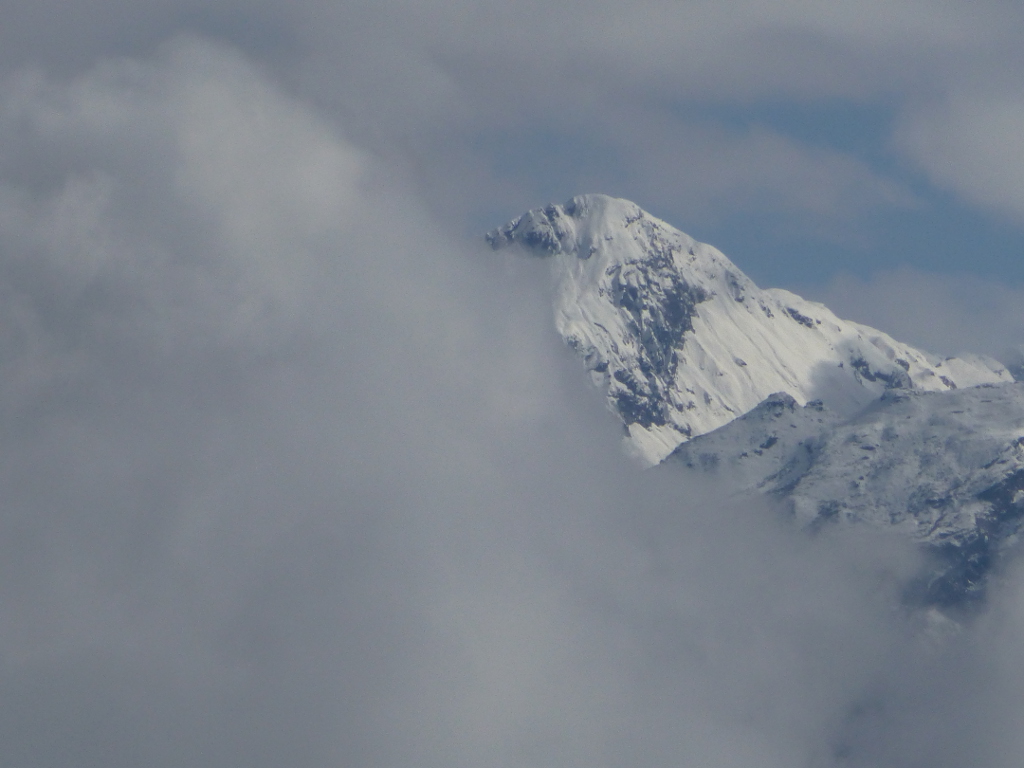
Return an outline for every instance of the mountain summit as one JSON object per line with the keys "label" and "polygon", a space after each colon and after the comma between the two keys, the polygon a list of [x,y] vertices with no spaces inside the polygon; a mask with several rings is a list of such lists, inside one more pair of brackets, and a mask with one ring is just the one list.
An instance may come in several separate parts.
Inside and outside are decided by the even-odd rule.
{"label": "mountain summit", "polygon": [[889,390],[942,391],[1014,380],[1002,364],[980,356],[943,359],[901,343],[879,330],[838,318],[824,306],[781,289],[761,289],[716,248],[697,241],[627,201],[602,195],[583,195],[565,203],[532,210],[486,235],[494,249],[517,245],[551,262],[556,282],[555,319],[558,332],[584,360],[596,384],[606,388],[610,406],[624,422],[632,451],[647,464],[657,464],[686,441],[720,428],[747,413],[771,395],[783,392],[801,406],[821,400],[835,414],[852,415]]}

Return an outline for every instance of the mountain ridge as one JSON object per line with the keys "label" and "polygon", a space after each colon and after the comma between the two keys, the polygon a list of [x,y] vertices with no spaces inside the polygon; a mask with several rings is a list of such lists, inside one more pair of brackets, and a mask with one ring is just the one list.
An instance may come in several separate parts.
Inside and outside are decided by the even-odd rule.
{"label": "mountain ridge", "polygon": [[916,602],[959,609],[983,596],[989,576],[1016,546],[1024,523],[1024,383],[1017,383],[1001,363],[978,355],[944,359],[903,344],[881,331],[836,317],[828,308],[781,289],[760,289],[716,248],[698,242],[626,201],[599,195],[588,195],[526,213],[486,236],[494,249],[517,246],[552,263],[555,327],[583,360],[595,385],[605,387],[609,407],[623,422],[630,452],[660,472],[695,472],[720,478],[731,495],[759,495],[778,501],[800,527],[813,532],[832,525],[865,525],[909,538],[928,554],[929,567],[912,589]]}
{"label": "mountain ridge", "polygon": [[865,525],[899,534],[924,547],[936,561],[923,586],[929,601],[951,604],[982,595],[989,573],[1016,547],[1024,522],[1024,382],[1011,382],[943,392],[890,391],[851,418],[841,418],[816,402],[801,407],[786,395],[774,396],[732,423],[681,445],[658,467],[659,471],[689,471],[723,478],[734,495],[761,494],[779,501],[799,526],[814,531],[830,525]]}
{"label": "mountain ridge", "polygon": [[600,195],[581,195],[561,204],[534,209],[486,235],[493,249],[518,246],[551,262],[555,285],[555,324],[563,338],[585,362],[595,384],[606,389],[609,405],[624,423],[629,450],[648,466],[659,463],[683,442],[714,430],[747,413],[773,393],[786,392],[801,405],[820,399],[838,413],[853,414],[889,389],[939,391],[1014,380],[1002,364],[980,356],[944,359],[906,345],[875,329],[836,317],[828,308],[781,289],[761,289],[719,250],[697,241],[626,200]]}

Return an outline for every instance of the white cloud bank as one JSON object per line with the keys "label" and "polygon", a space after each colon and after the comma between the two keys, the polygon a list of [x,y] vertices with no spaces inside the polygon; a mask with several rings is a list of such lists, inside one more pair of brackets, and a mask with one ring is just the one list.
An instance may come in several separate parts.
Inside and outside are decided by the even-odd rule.
{"label": "white cloud bank", "polygon": [[1016,765],[1020,659],[1019,578],[1009,578],[988,614],[956,635],[934,637],[899,609],[896,589],[915,563],[898,541],[799,537],[768,509],[743,508],[668,475],[640,473],[619,456],[614,426],[554,337],[538,264],[484,253],[444,234],[394,173],[233,50],[180,38],[149,58],[109,61],[70,79],[24,74],[6,81],[0,101],[0,286],[0,679],[0,763],[23,766],[519,766],[743,766]]}
{"label": "white cloud bank", "polygon": [[[899,162],[913,163],[968,202],[995,211],[1019,209],[1010,169],[1017,163],[1012,116],[1022,102],[1013,74],[1021,70],[1022,9],[1001,0],[965,4],[911,0],[846,4],[801,0],[772,3],[661,2],[509,3],[498,0],[425,1],[224,0],[215,7],[192,0],[83,0],[73,5],[44,0],[31,4],[6,2],[0,40],[0,71],[10,73],[30,64],[61,73],[79,73],[115,55],[144,56],[183,29],[230,41],[296,93],[341,119],[358,145],[402,166],[424,191],[433,212],[459,228],[482,207],[514,211],[590,190],[623,195],[692,225],[749,213],[808,219],[833,235],[848,233],[849,218],[897,208],[917,199]],[[774,128],[760,109],[777,105],[798,109],[838,105],[878,118],[872,157],[834,142],[845,129],[834,124],[817,132]],[[543,136],[552,133],[600,146],[608,160],[570,163],[545,175],[558,153],[544,153]],[[494,167],[514,154],[517,166],[528,164],[529,152],[519,152],[508,135],[533,137],[540,149],[532,172],[519,175]],[[716,108],[731,108],[748,122],[750,130],[732,130]],[[904,127],[894,139],[890,119]]]}
{"label": "white cloud bank", "polygon": [[1018,223],[1024,220],[1024,93],[1017,91],[986,93],[972,89],[968,92],[954,92],[942,101],[909,111],[898,128],[894,143],[926,172],[936,185],[949,190],[977,205],[1000,212]]}
{"label": "white cloud bank", "polygon": [[953,355],[968,352],[987,354],[1012,365],[1020,364],[1024,347],[1024,292],[1019,287],[967,274],[941,275],[908,269],[877,273],[866,280],[846,274],[836,276],[830,283],[809,297],[824,303],[839,315],[883,329],[900,339],[938,354]]}

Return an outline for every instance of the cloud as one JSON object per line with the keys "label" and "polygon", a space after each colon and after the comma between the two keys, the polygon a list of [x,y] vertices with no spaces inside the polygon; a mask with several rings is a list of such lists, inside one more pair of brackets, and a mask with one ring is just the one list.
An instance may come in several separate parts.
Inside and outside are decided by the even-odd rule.
{"label": "cloud", "polygon": [[[485,0],[441,2],[225,2],[212,9],[206,3],[88,1],[59,11],[45,3],[6,8],[0,63],[10,73],[30,63],[60,74],[74,74],[114,55],[146,56],[182,30],[231,43],[283,85],[344,122],[351,141],[401,167],[423,188],[433,210],[454,227],[481,226],[478,200],[513,211],[591,189],[652,199],[651,208],[672,202],[672,179],[728,178],[730,193],[699,201],[713,219],[745,211],[818,219],[826,230],[844,226],[822,211],[824,199],[860,212],[906,204],[905,173],[885,151],[890,125],[884,127],[872,157],[832,144],[835,136],[772,131],[758,119],[765,105],[786,104],[796,109],[838,103],[896,114],[909,123],[945,117],[941,109],[920,112],[920,103],[940,103],[954,92],[974,93],[1002,82],[1018,56],[1021,13],[1001,2],[974,3],[969,10],[952,3],[895,2],[862,4],[852,10],[821,2],[745,3],[728,7],[706,2],[666,3],[508,4]],[[588,161],[567,172],[519,174],[507,171],[517,147],[494,137],[531,134],[566,136],[607,152],[608,162]],[[567,166],[559,147],[533,142],[535,163],[521,157],[516,164],[536,169]],[[739,137],[713,119],[715,108],[724,105],[749,117],[751,135]],[[897,152],[926,167],[940,186],[951,182],[920,157],[915,142],[896,142]],[[1004,209],[1000,191],[980,196],[970,191],[968,197]],[[783,194],[765,195],[759,168],[772,171],[767,181]],[[940,170],[944,148],[936,147]]]}
{"label": "cloud", "polygon": [[876,273],[867,279],[844,274],[838,276],[811,297],[823,302],[839,315],[879,328],[899,339],[936,353],[950,355],[972,352],[990,355],[1011,364],[1019,362],[1024,329],[1023,295],[1020,286],[971,275],[944,275],[908,269]]}
{"label": "cloud", "polygon": [[502,439],[546,407],[536,369],[513,364],[523,353],[488,336],[472,311],[485,300],[463,285],[461,247],[445,239],[398,186],[377,177],[370,159],[233,52],[194,40],[178,40],[152,60],[111,62],[66,83],[32,76],[10,82],[2,100],[10,137],[0,151],[11,166],[3,195],[5,312],[3,356],[4,556],[0,650],[10,694],[1,716],[6,759],[29,765],[321,764],[368,752],[365,762],[385,765],[389,739],[385,723],[410,678],[425,671],[416,648],[434,631],[417,595],[427,565],[416,528],[431,528],[429,514],[488,502]]}
{"label": "cloud", "polygon": [[712,124],[684,126],[651,120],[641,130],[622,122],[622,133],[631,133],[630,147],[643,146],[643,151],[626,150],[635,180],[631,180],[641,199],[670,200],[674,209],[691,221],[715,219],[724,211],[757,210],[781,216],[798,212],[804,217],[832,222],[853,220],[868,209],[915,208],[921,203],[908,188],[875,172],[866,164],[840,152],[804,146],[771,129],[756,125],[742,131]]}
{"label": "cloud", "polygon": [[618,451],[618,428],[551,330],[543,262],[490,253],[443,230],[404,177],[234,49],[194,38],[177,38],[150,57],[110,60],[71,78],[26,73],[7,80],[2,97],[0,286],[0,470],[5,491],[0,516],[0,731],[4,761],[26,766],[517,765],[867,765],[929,757],[933,765],[961,765],[966,754],[1002,766],[1010,742],[986,742],[985,717],[1018,701],[992,671],[1017,668],[1016,576],[985,622],[938,641],[899,607],[898,589],[916,562],[900,541],[857,534],[802,538],[770,509],[725,498],[722,489],[634,468]]}
{"label": "cloud", "polygon": [[[925,163],[907,142],[891,140],[893,125],[912,120],[922,100],[939,99],[956,88],[971,91],[998,79],[1016,54],[1021,18],[1003,6],[983,4],[968,14],[950,4],[888,3],[851,12],[822,3],[746,4],[744,13],[706,3],[562,6],[556,9],[527,4],[504,8],[486,2],[439,6],[386,6],[371,14],[358,5],[340,7],[310,36],[312,53],[303,63],[302,88],[341,114],[360,141],[386,155],[402,155],[431,197],[435,212],[461,227],[483,197],[492,209],[515,210],[593,190],[628,196],[654,209],[676,209],[680,221],[717,220],[743,212],[788,222],[825,240],[850,239],[847,220],[907,207],[936,205],[933,189],[910,189],[908,165]],[[842,144],[843,127],[819,128],[798,125],[800,116],[838,104],[881,116],[867,151]],[[373,43],[337,44],[348,29],[373,30]],[[769,109],[794,112],[789,125],[772,125]],[[722,107],[743,117],[741,128],[720,117]],[[1005,137],[994,145],[1011,154],[1013,143]],[[577,155],[566,145],[590,148]],[[943,149],[930,154],[942,165]]]}
{"label": "cloud", "polygon": [[897,144],[938,186],[949,190],[973,203],[999,212],[1018,222],[1024,217],[1024,186],[1021,182],[1022,167],[1020,137],[1024,121],[1024,97],[1017,92],[987,93],[972,92],[954,92],[945,100],[909,112],[898,128],[895,139]]}

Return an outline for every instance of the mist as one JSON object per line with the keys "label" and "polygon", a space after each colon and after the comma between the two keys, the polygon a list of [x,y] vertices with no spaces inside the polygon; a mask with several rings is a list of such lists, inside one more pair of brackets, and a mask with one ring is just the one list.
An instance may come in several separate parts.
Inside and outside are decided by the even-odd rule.
{"label": "mist", "polygon": [[546,264],[515,254],[497,254],[446,226],[407,170],[347,137],[337,125],[234,47],[186,35],[163,43],[153,54],[106,59],[71,76],[23,69],[3,85],[0,208],[0,549],[0,763],[15,766],[575,766],[1016,766],[1021,753],[1024,581],[1014,566],[998,577],[982,614],[962,623],[904,605],[901,590],[919,566],[918,554],[899,539],[854,530],[807,536],[767,503],[738,499],[722,483],[639,469],[620,450],[621,429],[552,329]]}

